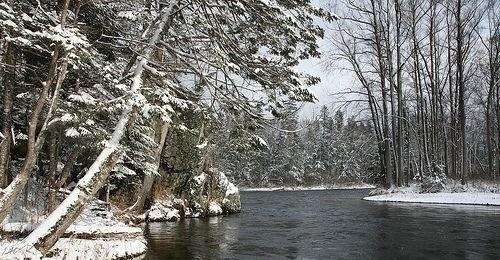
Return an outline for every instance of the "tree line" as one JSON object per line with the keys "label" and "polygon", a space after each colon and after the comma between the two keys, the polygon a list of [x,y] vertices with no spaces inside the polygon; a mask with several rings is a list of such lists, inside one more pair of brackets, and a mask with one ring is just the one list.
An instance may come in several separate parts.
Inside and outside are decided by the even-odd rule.
{"label": "tree line", "polygon": [[414,178],[421,179],[437,173],[459,180],[465,185],[470,178],[497,179],[500,172],[500,109],[499,79],[500,57],[500,15],[498,1],[484,0],[389,0],[385,1],[369,0],[346,0],[339,10],[340,22],[333,26],[331,38],[332,50],[328,58],[330,66],[341,60],[349,64],[348,68],[355,76],[359,85],[344,92],[361,96],[373,124],[378,146],[379,164],[385,177],[384,184],[388,187],[404,185]]}
{"label": "tree line", "polygon": [[245,134],[245,130],[255,127],[248,124],[244,117],[228,121],[214,132],[215,153],[214,164],[217,168],[224,172],[241,187],[303,187],[320,186],[327,187],[376,182],[380,171],[377,162],[377,148],[373,127],[369,121],[359,121],[354,117],[344,119],[344,113],[340,110],[333,111],[325,106],[321,108],[320,113],[311,119],[298,119],[296,103],[287,103],[282,110],[283,117],[276,119],[268,125],[264,125],[252,131],[253,135]]}

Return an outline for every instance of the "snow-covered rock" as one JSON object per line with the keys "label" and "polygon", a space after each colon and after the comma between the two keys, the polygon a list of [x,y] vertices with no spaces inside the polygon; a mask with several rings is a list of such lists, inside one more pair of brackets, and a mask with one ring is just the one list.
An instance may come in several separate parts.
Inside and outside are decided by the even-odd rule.
{"label": "snow-covered rock", "polygon": [[190,183],[189,196],[190,194],[189,202],[188,204],[192,213],[192,216],[212,216],[224,214],[229,214],[239,212],[241,208],[240,196],[238,188],[232,183],[230,182],[225,174],[214,169],[210,169],[207,173],[205,172],[193,177]]}
{"label": "snow-covered rock", "polygon": [[232,183],[228,179],[224,173],[210,169],[210,172],[204,172],[197,175],[193,176],[188,180],[187,189],[183,195],[186,199],[180,199],[170,196],[161,201],[157,201],[146,213],[146,222],[172,221],[176,221],[181,218],[192,218],[212,216],[235,213],[241,210],[240,194],[238,188]]}
{"label": "snow-covered rock", "polygon": [[157,202],[147,211],[146,216],[146,221],[149,222],[158,222],[167,221],[174,222],[180,219],[180,217],[179,210],[169,206],[165,206],[162,204]]}
{"label": "snow-covered rock", "polygon": [[219,203],[213,201],[209,203],[208,211],[208,215],[211,216],[215,216],[220,215],[224,212],[219,204]]}
{"label": "snow-covered rock", "polygon": [[219,175],[219,181],[218,188],[222,191],[223,196],[221,206],[223,212],[227,214],[231,213],[235,213],[241,211],[241,204],[239,190],[234,184],[229,181],[227,177],[224,173],[220,172]]}

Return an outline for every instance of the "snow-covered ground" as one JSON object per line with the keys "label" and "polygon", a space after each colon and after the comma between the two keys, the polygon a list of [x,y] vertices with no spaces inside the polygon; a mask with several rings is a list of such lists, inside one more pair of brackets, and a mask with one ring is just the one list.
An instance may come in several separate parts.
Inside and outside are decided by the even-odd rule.
{"label": "snow-covered ground", "polygon": [[421,194],[417,193],[392,193],[381,195],[365,197],[364,200],[374,201],[397,202],[424,203],[451,204],[483,205],[491,205],[500,206],[500,194],[492,193],[468,192],[459,192],[455,193],[445,192],[440,192],[438,193],[425,193]]}
{"label": "snow-covered ground", "polygon": [[375,186],[370,184],[366,184],[362,183],[363,184],[349,185],[327,186],[320,186],[300,187],[302,186],[294,187],[273,187],[251,188],[240,188],[241,191],[295,191],[299,191],[320,190],[332,190],[353,189],[370,189],[375,188]]}
{"label": "snow-covered ground", "polygon": [[146,241],[142,238],[136,238],[132,239],[128,238],[114,239],[87,239],[61,238],[53,247],[50,254],[44,257],[38,252],[32,249],[23,248],[19,241],[0,241],[0,259],[7,259],[11,260],[24,259],[38,259],[57,260],[61,259],[70,260],[122,259],[129,259],[144,254],[147,248]]}
{"label": "snow-covered ground", "polygon": [[496,184],[482,183],[477,183],[463,186],[454,182],[448,181],[445,187],[441,192],[431,193],[420,193],[419,185],[413,184],[408,187],[404,187],[389,191],[388,193],[379,195],[365,197],[364,200],[372,201],[393,202],[418,203],[441,204],[452,204],[475,205],[485,205],[500,206],[500,185]]}
{"label": "snow-covered ground", "polygon": [[[86,206],[83,212],[77,220],[66,231],[63,238],[59,239],[49,253],[50,254],[42,259],[86,259],[90,260],[101,259],[129,259],[144,254],[147,248],[142,229],[138,227],[130,226],[118,220],[102,201],[95,200]],[[4,238],[0,243],[0,259],[39,259],[43,256],[35,249],[26,247],[21,238],[9,240]],[[12,222],[17,220],[12,219],[1,225],[2,231],[15,234],[22,234],[29,233],[36,227],[37,223],[20,222]],[[42,215],[40,221],[44,219]]]}

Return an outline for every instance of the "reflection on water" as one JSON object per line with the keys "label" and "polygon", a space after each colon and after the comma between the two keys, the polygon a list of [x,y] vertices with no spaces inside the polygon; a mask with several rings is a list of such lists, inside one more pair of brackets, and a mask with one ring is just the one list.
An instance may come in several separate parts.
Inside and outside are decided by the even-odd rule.
{"label": "reflection on water", "polygon": [[368,192],[365,190],[337,190],[333,191],[275,192],[242,192],[243,212],[232,216],[203,219],[189,219],[176,223],[151,223],[146,229],[149,250],[145,258],[149,260],[158,259],[500,259],[500,208],[480,206],[385,203],[368,202],[360,199]]}
{"label": "reflection on water", "polygon": [[148,244],[149,252],[145,259],[220,259],[225,255],[227,255],[231,245],[237,243],[238,239],[239,222],[235,221],[224,223],[222,217],[214,217],[207,219],[190,219],[175,223],[150,223],[146,228],[146,236],[148,239]]}

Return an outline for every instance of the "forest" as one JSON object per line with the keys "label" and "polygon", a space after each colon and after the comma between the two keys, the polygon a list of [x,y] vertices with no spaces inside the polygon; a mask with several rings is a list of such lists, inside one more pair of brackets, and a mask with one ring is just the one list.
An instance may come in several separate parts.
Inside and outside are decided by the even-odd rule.
{"label": "forest", "polygon": [[459,180],[464,184],[470,179],[496,179],[500,173],[499,124],[499,57],[499,9],[497,1],[395,1],[385,2],[373,1],[347,1],[344,17],[348,17],[338,24],[333,44],[336,48],[330,55],[331,62],[341,59],[347,62],[357,78],[360,88],[353,88],[346,91],[356,93],[364,97],[362,101],[367,106],[377,140],[379,165],[385,176],[384,182],[387,187],[407,184],[411,179],[440,175]]}
{"label": "forest", "polygon": [[[94,236],[81,231],[99,210],[114,215],[107,235],[120,233],[116,227],[159,221],[172,221],[192,217],[205,217],[240,212],[242,208],[238,188],[309,187],[331,187],[362,184],[376,185],[382,195],[417,183],[423,193],[444,191],[448,182],[464,187],[477,182],[491,184],[497,193],[500,174],[500,7],[497,0],[365,0],[319,1],[299,0],[171,0],[167,1],[145,0],[0,0],[0,123],[0,221],[2,225],[0,249],[11,259],[50,257],[56,244],[57,251],[64,251],[62,241],[70,236]],[[298,71],[297,67],[302,60],[319,60],[325,73],[345,72],[353,76],[353,82],[332,94],[330,105],[321,107],[317,114],[302,118],[298,113],[303,104],[319,101],[311,89],[322,77]]]}
{"label": "forest", "polygon": [[344,113],[340,110],[333,112],[325,106],[321,107],[319,115],[311,119],[301,119],[294,113],[298,108],[292,103],[287,103],[284,110],[289,111],[284,118],[274,120],[270,126],[265,126],[254,131],[261,139],[247,139],[241,136],[240,124],[245,124],[244,118],[238,122],[224,124],[214,135],[216,147],[214,165],[224,172],[240,187],[259,188],[308,187],[315,188],[365,184],[377,182],[380,174],[380,169],[377,163],[377,146],[371,123],[359,121],[354,118],[344,119]]}

